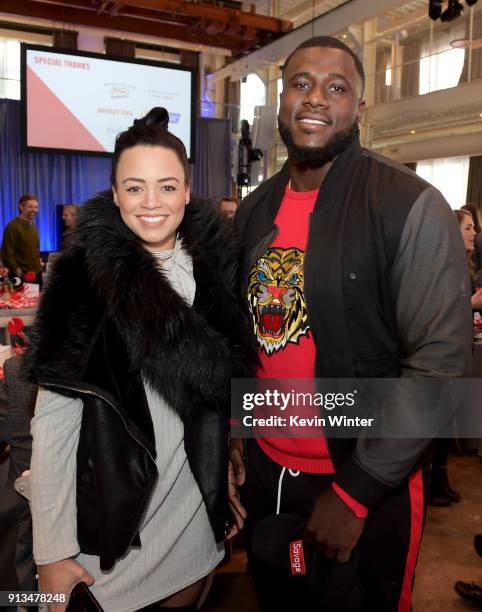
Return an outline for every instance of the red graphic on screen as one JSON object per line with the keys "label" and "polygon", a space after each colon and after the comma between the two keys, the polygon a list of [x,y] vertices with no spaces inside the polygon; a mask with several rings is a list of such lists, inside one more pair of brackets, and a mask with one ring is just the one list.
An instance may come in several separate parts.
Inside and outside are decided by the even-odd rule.
{"label": "red graphic on screen", "polygon": [[64,149],[74,149],[106,152],[105,148],[89,131],[35,73],[31,68],[27,67],[27,145],[33,147],[44,147]]}

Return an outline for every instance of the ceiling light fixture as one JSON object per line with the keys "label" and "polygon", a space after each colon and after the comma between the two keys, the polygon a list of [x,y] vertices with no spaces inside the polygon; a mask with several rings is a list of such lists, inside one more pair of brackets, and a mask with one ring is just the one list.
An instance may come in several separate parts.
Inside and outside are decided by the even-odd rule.
{"label": "ceiling light fixture", "polygon": [[429,16],[432,20],[436,20],[441,16],[442,8],[442,0],[430,0],[429,3]]}
{"label": "ceiling light fixture", "polygon": [[459,17],[463,11],[463,5],[457,0],[449,0],[448,8],[441,14],[440,18],[442,22],[446,22],[451,21]]}
{"label": "ceiling light fixture", "polygon": [[[459,0],[449,0],[447,9],[442,14],[442,8],[444,0],[429,0],[429,10],[428,12],[429,16],[432,20],[436,20],[439,18],[444,22],[451,21],[459,17],[465,9]],[[465,0],[467,6],[472,7],[476,4],[478,0]]]}

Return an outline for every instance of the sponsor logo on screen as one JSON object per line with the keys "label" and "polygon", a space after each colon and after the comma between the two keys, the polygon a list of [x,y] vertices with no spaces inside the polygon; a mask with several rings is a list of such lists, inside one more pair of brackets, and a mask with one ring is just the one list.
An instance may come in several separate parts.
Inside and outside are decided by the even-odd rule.
{"label": "sponsor logo on screen", "polygon": [[130,97],[133,90],[135,90],[135,87],[121,83],[106,83],[104,87],[109,88],[109,96],[111,99],[128,98]]}

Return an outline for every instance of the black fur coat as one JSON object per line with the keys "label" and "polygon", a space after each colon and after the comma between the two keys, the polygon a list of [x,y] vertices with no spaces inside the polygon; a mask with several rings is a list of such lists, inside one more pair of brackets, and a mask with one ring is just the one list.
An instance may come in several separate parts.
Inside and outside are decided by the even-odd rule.
{"label": "black fur coat", "polygon": [[231,377],[251,377],[257,362],[256,349],[237,286],[237,249],[229,226],[207,202],[190,201],[179,231],[185,247],[192,257],[196,289],[194,304],[191,308],[171,287],[153,257],[121,219],[118,209],[106,191],[82,207],[78,224],[49,278],[38,312],[26,361],[30,379],[59,393],[82,397],[84,405],[77,461],[77,490],[78,536],[82,552],[101,555],[101,565],[105,570],[136,541],[137,529],[157,476],[153,460],[156,456],[154,433],[143,385],[145,379],[183,419],[186,454],[204,499],[213,530],[218,540],[224,536],[227,516],[227,426],[229,411]]}
{"label": "black fur coat", "polygon": [[195,300],[192,308],[173,290],[157,266],[157,262],[142,245],[141,241],[123,222],[109,192],[105,192],[82,208],[78,225],[65,251],[52,272],[38,312],[28,356],[30,376],[37,381],[47,378],[81,380],[86,367],[90,349],[100,325],[107,319],[113,322],[126,349],[131,372],[141,371],[148,381],[184,419],[207,408],[227,411],[229,402],[229,382],[232,377],[251,377],[257,358],[246,314],[241,303],[237,286],[237,247],[229,226],[207,202],[193,201],[188,205],[179,232],[185,247],[192,256],[196,288]]}

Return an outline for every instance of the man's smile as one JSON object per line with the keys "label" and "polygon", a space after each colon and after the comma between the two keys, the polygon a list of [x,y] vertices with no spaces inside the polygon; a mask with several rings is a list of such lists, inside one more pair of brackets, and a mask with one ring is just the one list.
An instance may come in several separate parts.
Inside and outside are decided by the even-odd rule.
{"label": "man's smile", "polygon": [[332,125],[334,123],[330,119],[324,116],[316,115],[310,115],[302,114],[297,117],[297,122],[309,125],[324,126]]}

